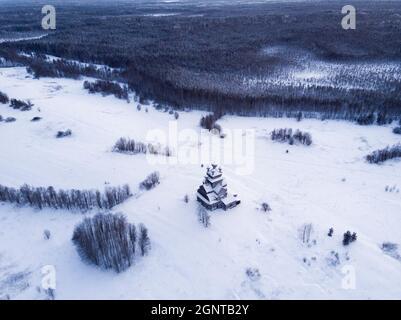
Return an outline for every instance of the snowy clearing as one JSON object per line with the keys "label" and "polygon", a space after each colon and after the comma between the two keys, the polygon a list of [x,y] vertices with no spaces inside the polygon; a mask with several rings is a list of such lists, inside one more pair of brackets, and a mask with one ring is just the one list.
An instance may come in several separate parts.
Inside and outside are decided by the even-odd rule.
{"label": "snowy clearing", "polygon": [[[156,129],[167,131],[172,120],[181,129],[200,130],[198,122],[203,112],[181,112],[178,121],[170,114],[144,106],[138,112],[137,104],[99,95],[90,95],[82,88],[83,80],[49,79],[34,80],[23,68],[1,68],[0,73],[0,90],[12,98],[31,100],[34,105],[31,111],[21,112],[0,103],[0,115],[18,119],[12,123],[0,122],[0,184],[16,188],[25,183],[35,186],[53,186],[57,188],[103,189],[105,184],[120,185],[127,183],[134,189],[150,173],[158,169],[161,175],[161,184],[154,189],[132,198],[112,211],[125,213],[131,223],[145,223],[153,245],[149,255],[122,274],[102,271],[81,261],[71,241],[74,226],[85,217],[80,213],[22,208],[0,203],[0,298],[23,299],[42,299],[45,295],[37,289],[41,286],[41,267],[54,264],[57,272],[56,299],[401,299],[401,264],[396,253],[390,255],[380,248],[385,241],[401,245],[401,192],[386,192],[386,186],[401,186],[401,161],[390,161],[378,166],[365,162],[364,156],[377,149],[400,142],[400,136],[393,134],[391,126],[358,126],[350,122],[338,121],[250,118],[227,116],[218,121],[224,130],[255,129],[255,151],[254,168],[249,175],[237,175],[236,166],[221,164],[230,192],[238,193],[242,201],[241,205],[228,212],[219,210],[211,213],[211,228],[205,229],[197,222],[195,193],[206,172],[201,163],[153,165],[145,155],[128,155],[111,152],[113,145],[122,136],[145,142],[149,130]],[[287,127],[310,132],[314,141],[310,147],[292,146],[271,141],[268,134],[274,129]],[[343,233],[348,230],[358,233],[358,240],[346,247],[341,244]],[[305,224],[313,224],[309,244],[303,243],[300,234]],[[355,288],[347,289],[345,273],[348,269],[355,274]],[[72,135],[64,139],[54,138],[58,130],[72,130]],[[195,139],[184,142],[191,151],[202,147]],[[258,269],[261,277],[250,277],[245,273],[248,268]],[[267,202],[273,211],[264,214],[260,208],[262,202]],[[43,238],[45,228],[52,232],[49,241]],[[330,227],[334,228],[333,238],[326,236]],[[189,204],[183,201],[185,194],[189,194]],[[38,122],[30,122],[36,116],[43,118]],[[338,253],[339,263],[335,260],[333,252]],[[314,75],[301,75],[306,79]]]}

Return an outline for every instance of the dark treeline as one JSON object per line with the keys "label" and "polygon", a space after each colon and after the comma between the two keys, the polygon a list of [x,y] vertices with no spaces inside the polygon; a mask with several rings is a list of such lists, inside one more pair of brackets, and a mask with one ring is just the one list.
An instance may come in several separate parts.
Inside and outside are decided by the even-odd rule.
{"label": "dark treeline", "polygon": [[139,224],[139,235],[135,224],[127,222],[126,217],[121,214],[109,214],[98,214],[91,218],[85,218],[83,222],[76,226],[73,235],[72,240],[81,258],[85,261],[106,270],[111,269],[119,273],[124,271],[130,267],[135,262],[136,253],[138,248],[142,257],[150,250],[150,241],[147,229],[143,224]]}
{"label": "dark treeline", "polygon": [[116,98],[121,99],[129,100],[128,90],[128,86],[122,86],[117,83],[111,81],[97,80],[94,82],[84,81],[83,87],[91,93],[102,93],[104,96],[109,95],[114,95]]}
{"label": "dark treeline", "polygon": [[0,202],[5,202],[19,205],[20,206],[29,206],[38,209],[42,209],[46,208],[85,211],[96,208],[101,209],[110,209],[128,199],[132,195],[128,185],[120,187],[107,187],[103,193],[97,190],[56,190],[51,186],[46,188],[42,187],[32,187],[28,185],[24,185],[18,189],[8,187],[0,185]]}
{"label": "dark treeline", "polygon": [[7,94],[4,93],[0,91],[0,103],[5,104],[10,103],[10,105],[8,105],[14,109],[17,109],[23,111],[28,111],[32,109],[33,105],[29,100],[25,102],[25,101],[20,100],[16,99],[10,99]]}
{"label": "dark treeline", "polygon": [[157,143],[157,145],[149,143],[147,144],[140,142],[127,138],[120,138],[115,144],[112,151],[123,153],[138,154],[142,153],[143,154],[163,155],[168,157],[172,155],[172,150],[168,147],[163,147]]}
{"label": "dark treeline", "polygon": [[50,59],[46,57],[46,55],[42,53],[33,53],[29,55],[20,55],[17,50],[9,48],[0,48],[0,54],[9,64],[17,66],[27,66],[27,72],[31,74],[38,79],[42,77],[65,78],[79,79],[82,76],[93,77],[106,80],[113,79],[120,79],[120,72],[105,66],[99,67],[95,66],[92,64],[86,64],[59,58]]}
{"label": "dark treeline", "polygon": [[[177,5],[173,10],[180,10],[181,15],[159,18],[143,16],[143,12],[151,9],[127,3],[116,6],[82,6],[86,16],[76,14],[75,7],[63,6],[63,29],[42,39],[3,44],[3,51],[10,61],[15,61],[17,51],[45,53],[69,59],[101,64],[121,69],[121,73],[111,75],[113,80],[124,82],[144,100],[149,99],[179,109],[198,109],[230,114],[281,117],[297,117],[301,110],[304,118],[341,119],[356,121],[362,124],[372,121],[379,124],[400,118],[401,84],[396,75],[398,68],[366,72],[360,62],[399,63],[401,26],[398,22],[401,8],[393,2],[379,1],[365,1],[360,7],[366,14],[359,16],[357,29],[350,32],[337,27],[342,18],[339,1],[322,2],[317,5],[309,3],[289,3],[284,6],[280,3],[254,4],[246,7],[238,5],[204,8]],[[333,85],[310,83],[292,83],[288,86],[285,82],[251,85],[243,84],[248,80],[260,78],[273,79],[282,71],[298,70],[300,61],[304,61],[306,56],[312,66],[315,61],[332,63],[332,68],[342,70],[333,81]],[[296,59],[286,53],[278,56],[263,54],[266,46],[281,46],[299,53]],[[21,7],[21,24],[26,25],[30,8]],[[355,64],[356,73],[347,71],[346,64]],[[18,57],[27,63],[34,64],[29,57]],[[203,17],[193,17],[200,9]],[[111,19],[103,19],[109,13],[114,12]],[[10,28],[9,22],[6,18],[4,22]],[[370,85],[362,86],[365,80]],[[14,28],[20,25],[16,20]]]}
{"label": "dark treeline", "polygon": [[297,129],[294,133],[292,128],[285,128],[283,129],[274,129],[271,133],[271,139],[274,141],[282,142],[286,142],[291,145],[299,143],[300,144],[306,145],[308,146],[312,144],[312,138],[309,132],[303,132]]}
{"label": "dark treeline", "polygon": [[401,144],[396,144],[398,145],[390,146],[392,147],[389,146],[383,149],[377,150],[366,156],[366,160],[370,163],[374,163],[376,164],[384,162],[388,160],[389,160],[397,158],[401,158]]}

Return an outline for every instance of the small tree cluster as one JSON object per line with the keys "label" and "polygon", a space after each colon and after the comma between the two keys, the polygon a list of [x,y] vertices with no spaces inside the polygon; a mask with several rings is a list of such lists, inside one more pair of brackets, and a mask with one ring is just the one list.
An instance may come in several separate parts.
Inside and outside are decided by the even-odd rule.
{"label": "small tree cluster", "polygon": [[119,273],[127,269],[133,264],[137,246],[140,250],[142,256],[146,254],[150,248],[150,241],[146,227],[140,224],[138,237],[135,225],[128,223],[125,217],[121,214],[113,214],[98,214],[91,218],[87,218],[75,228],[73,235],[72,240],[77,249],[79,254],[83,260],[89,263],[94,264],[105,270],[111,269]]}
{"label": "small tree cluster", "polygon": [[211,224],[210,219],[210,215],[208,211],[201,205],[198,205],[198,212],[197,210],[198,217],[198,221],[206,228],[208,228],[210,225]]}
{"label": "small tree cluster", "polygon": [[401,136],[401,126],[394,128],[393,131],[394,134],[400,134]]}
{"label": "small tree cluster", "polygon": [[104,96],[109,95],[113,95],[119,99],[123,99],[128,100],[129,98],[128,91],[128,87],[126,86],[121,86],[117,83],[111,81],[97,80],[94,82],[84,81],[83,85],[85,89],[89,91],[89,93],[102,93]]}
{"label": "small tree cluster", "polygon": [[370,125],[374,124],[375,120],[375,117],[373,113],[371,113],[366,115],[362,115],[357,119],[357,123],[360,125]]}
{"label": "small tree cluster", "polygon": [[312,138],[309,132],[303,132],[297,129],[294,133],[291,128],[283,128],[281,129],[274,129],[271,133],[271,139],[274,141],[282,142],[282,143],[286,142],[292,145],[296,143],[302,144],[308,146],[312,144]]}
{"label": "small tree cluster", "polygon": [[32,109],[33,105],[29,100],[27,102],[16,99],[11,99],[10,102],[10,107],[14,108],[12,109],[17,109],[21,111],[28,111]]}
{"label": "small tree cluster", "polygon": [[348,230],[345,234],[344,232],[343,241],[343,245],[346,246],[353,242],[357,240],[357,236],[355,232],[351,234],[350,230],[349,232]]}
{"label": "small tree cluster", "polygon": [[160,184],[160,176],[159,172],[156,171],[147,176],[145,180],[140,183],[140,189],[146,190],[150,190],[152,189],[159,184]]}
{"label": "small tree cluster", "polygon": [[219,131],[219,132],[221,131],[221,127],[215,123],[217,122],[216,121],[221,118],[222,115],[218,113],[214,113],[206,116],[203,116],[200,121],[200,125],[201,127],[210,131],[210,130],[215,129]]}
{"label": "small tree cluster", "polygon": [[0,103],[5,104],[9,103],[9,97],[4,93],[0,91]]}
{"label": "small tree cluster", "polygon": [[122,203],[132,195],[128,185],[125,185],[121,187],[109,187],[105,189],[104,194],[97,190],[78,190],[74,189],[70,190],[60,190],[56,191],[53,187],[32,187],[25,184],[18,189],[8,187],[0,185],[0,202],[6,202],[16,204],[22,206],[29,206],[38,209],[50,208],[55,209],[77,210],[84,211],[95,208],[102,209],[110,209],[117,205]]}
{"label": "small tree cluster", "polygon": [[126,138],[120,138],[116,143],[113,148],[114,152],[126,153],[137,154],[141,153],[146,154],[163,155],[168,157],[172,155],[172,150],[168,147],[163,147],[159,144],[155,145],[150,143],[146,144],[141,142],[138,142],[132,139]]}
{"label": "small tree cluster", "polygon": [[374,163],[376,164],[384,162],[391,159],[400,158],[401,156],[401,144],[398,144],[391,147],[386,147],[385,149],[377,150],[366,156],[366,160],[370,163]]}
{"label": "small tree cluster", "polygon": [[67,137],[72,135],[72,132],[69,128],[68,130],[62,131],[58,131],[56,135],[56,138],[60,138]]}

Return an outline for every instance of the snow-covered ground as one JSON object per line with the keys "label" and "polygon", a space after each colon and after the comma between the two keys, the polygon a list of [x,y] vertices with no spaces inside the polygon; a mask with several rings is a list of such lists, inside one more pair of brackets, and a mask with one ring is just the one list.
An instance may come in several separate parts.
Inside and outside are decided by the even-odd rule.
{"label": "snow-covered ground", "polygon": [[[371,151],[400,141],[400,137],[392,133],[389,126],[358,126],[350,122],[306,120],[225,117],[219,121],[225,131],[250,129],[255,131],[255,155],[252,169],[247,175],[239,175],[235,164],[222,164],[230,192],[239,194],[243,204],[229,212],[217,211],[212,213],[210,228],[206,229],[197,222],[195,193],[205,173],[200,164],[152,164],[146,156],[117,154],[110,151],[117,138],[128,137],[144,141],[151,129],[167,131],[170,125],[177,123],[179,130],[190,129],[199,132],[200,112],[181,112],[177,121],[169,114],[144,106],[138,111],[137,104],[99,95],[90,95],[82,87],[82,81],[63,79],[32,79],[23,68],[2,68],[0,72],[0,90],[12,98],[29,99],[36,105],[31,111],[21,112],[0,104],[0,116],[18,118],[14,123],[0,122],[0,184],[17,187],[25,183],[37,186],[53,186],[57,188],[103,188],[106,182],[116,186],[127,183],[134,189],[151,172],[157,170],[161,172],[161,184],[153,190],[133,198],[113,210],[125,214],[131,222],[143,223],[148,227],[152,243],[151,253],[122,274],[102,271],[81,261],[71,241],[74,226],[84,218],[84,214],[50,210],[38,211],[0,203],[0,298],[7,295],[12,299],[40,299],[45,296],[36,289],[41,287],[43,265],[54,265],[57,273],[56,299],[296,299],[366,299],[401,299],[401,261],[382,252],[380,245],[386,241],[401,244],[401,193],[384,191],[387,185],[401,187],[401,162],[391,161],[381,165],[370,165],[362,158]],[[267,136],[272,129],[284,127],[298,128],[312,133],[313,145],[309,147],[293,146],[273,142]],[[200,142],[195,139],[179,142],[193,152],[203,148],[208,137],[203,137]],[[341,244],[342,234],[348,230],[358,233],[358,240],[346,248]],[[310,244],[303,244],[300,235],[303,225],[311,223],[313,227]],[[55,139],[56,131],[72,129],[72,137]],[[246,275],[247,268],[259,269],[260,278],[252,279]],[[265,214],[259,209],[262,202],[267,202],[273,210]],[[51,240],[43,240],[44,229],[51,230]],[[337,252],[341,263],[334,265],[332,251]],[[334,237],[326,236],[330,227],[334,227]],[[35,116],[43,117],[38,123],[29,121]],[[190,196],[189,204],[182,201],[185,194]]]}
{"label": "snow-covered ground", "polygon": [[12,38],[13,37],[7,38],[0,38],[0,45],[1,43],[12,42],[16,42],[30,40],[36,40],[41,39],[47,36],[47,34],[41,34],[43,35],[31,36]]}

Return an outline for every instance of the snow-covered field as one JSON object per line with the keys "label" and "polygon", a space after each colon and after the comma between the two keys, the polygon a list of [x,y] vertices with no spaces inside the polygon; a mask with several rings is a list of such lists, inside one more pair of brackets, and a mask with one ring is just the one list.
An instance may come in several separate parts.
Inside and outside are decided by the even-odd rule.
{"label": "snow-covered field", "polygon": [[[224,130],[255,129],[255,154],[252,171],[245,175],[238,175],[235,164],[222,164],[230,192],[238,193],[242,201],[240,206],[228,212],[218,211],[212,213],[210,228],[206,229],[197,222],[195,193],[206,172],[200,164],[151,164],[146,156],[117,154],[110,151],[117,138],[128,137],[144,141],[150,129],[159,129],[167,132],[169,125],[176,122],[179,130],[190,129],[199,132],[200,112],[181,112],[177,121],[169,114],[144,106],[138,111],[135,103],[89,94],[82,88],[82,81],[63,79],[32,79],[23,68],[2,68],[0,72],[0,90],[12,98],[29,99],[36,105],[31,111],[21,112],[0,104],[0,115],[18,119],[12,123],[0,122],[0,184],[16,187],[26,183],[36,186],[53,186],[57,188],[103,188],[105,184],[118,185],[127,183],[134,189],[151,172],[157,170],[161,172],[161,184],[153,190],[132,198],[113,210],[125,214],[131,222],[146,224],[153,245],[149,255],[122,274],[102,271],[81,261],[71,241],[74,226],[83,219],[84,214],[50,210],[38,211],[0,203],[0,298],[8,296],[12,299],[40,299],[45,297],[40,291],[43,266],[54,265],[57,273],[56,299],[341,299],[401,299],[401,261],[383,252],[380,247],[383,242],[401,243],[401,192],[401,162],[391,161],[381,165],[370,165],[362,158],[371,151],[400,142],[400,137],[392,133],[389,126],[358,126],[349,122],[335,121],[245,118],[230,116],[219,121]],[[306,147],[275,143],[268,138],[269,131],[283,126],[310,132],[313,138],[312,146]],[[301,228],[310,222],[313,226],[310,244],[304,244],[299,236]],[[358,240],[347,247],[342,246],[342,234],[348,230],[358,233]],[[204,144],[192,140],[181,143],[193,151],[199,150]],[[56,131],[72,129],[72,137],[55,139]],[[261,277],[252,279],[246,275],[247,268],[258,268]],[[270,204],[272,211],[264,214],[259,208],[262,201]],[[51,230],[51,240],[43,240],[44,229]],[[334,266],[332,251],[337,252],[340,263]],[[394,192],[385,192],[386,185],[396,187]],[[334,227],[334,237],[326,236],[330,227]],[[43,117],[38,123],[29,121],[35,116]],[[190,196],[189,204],[182,201],[185,194]]]}

